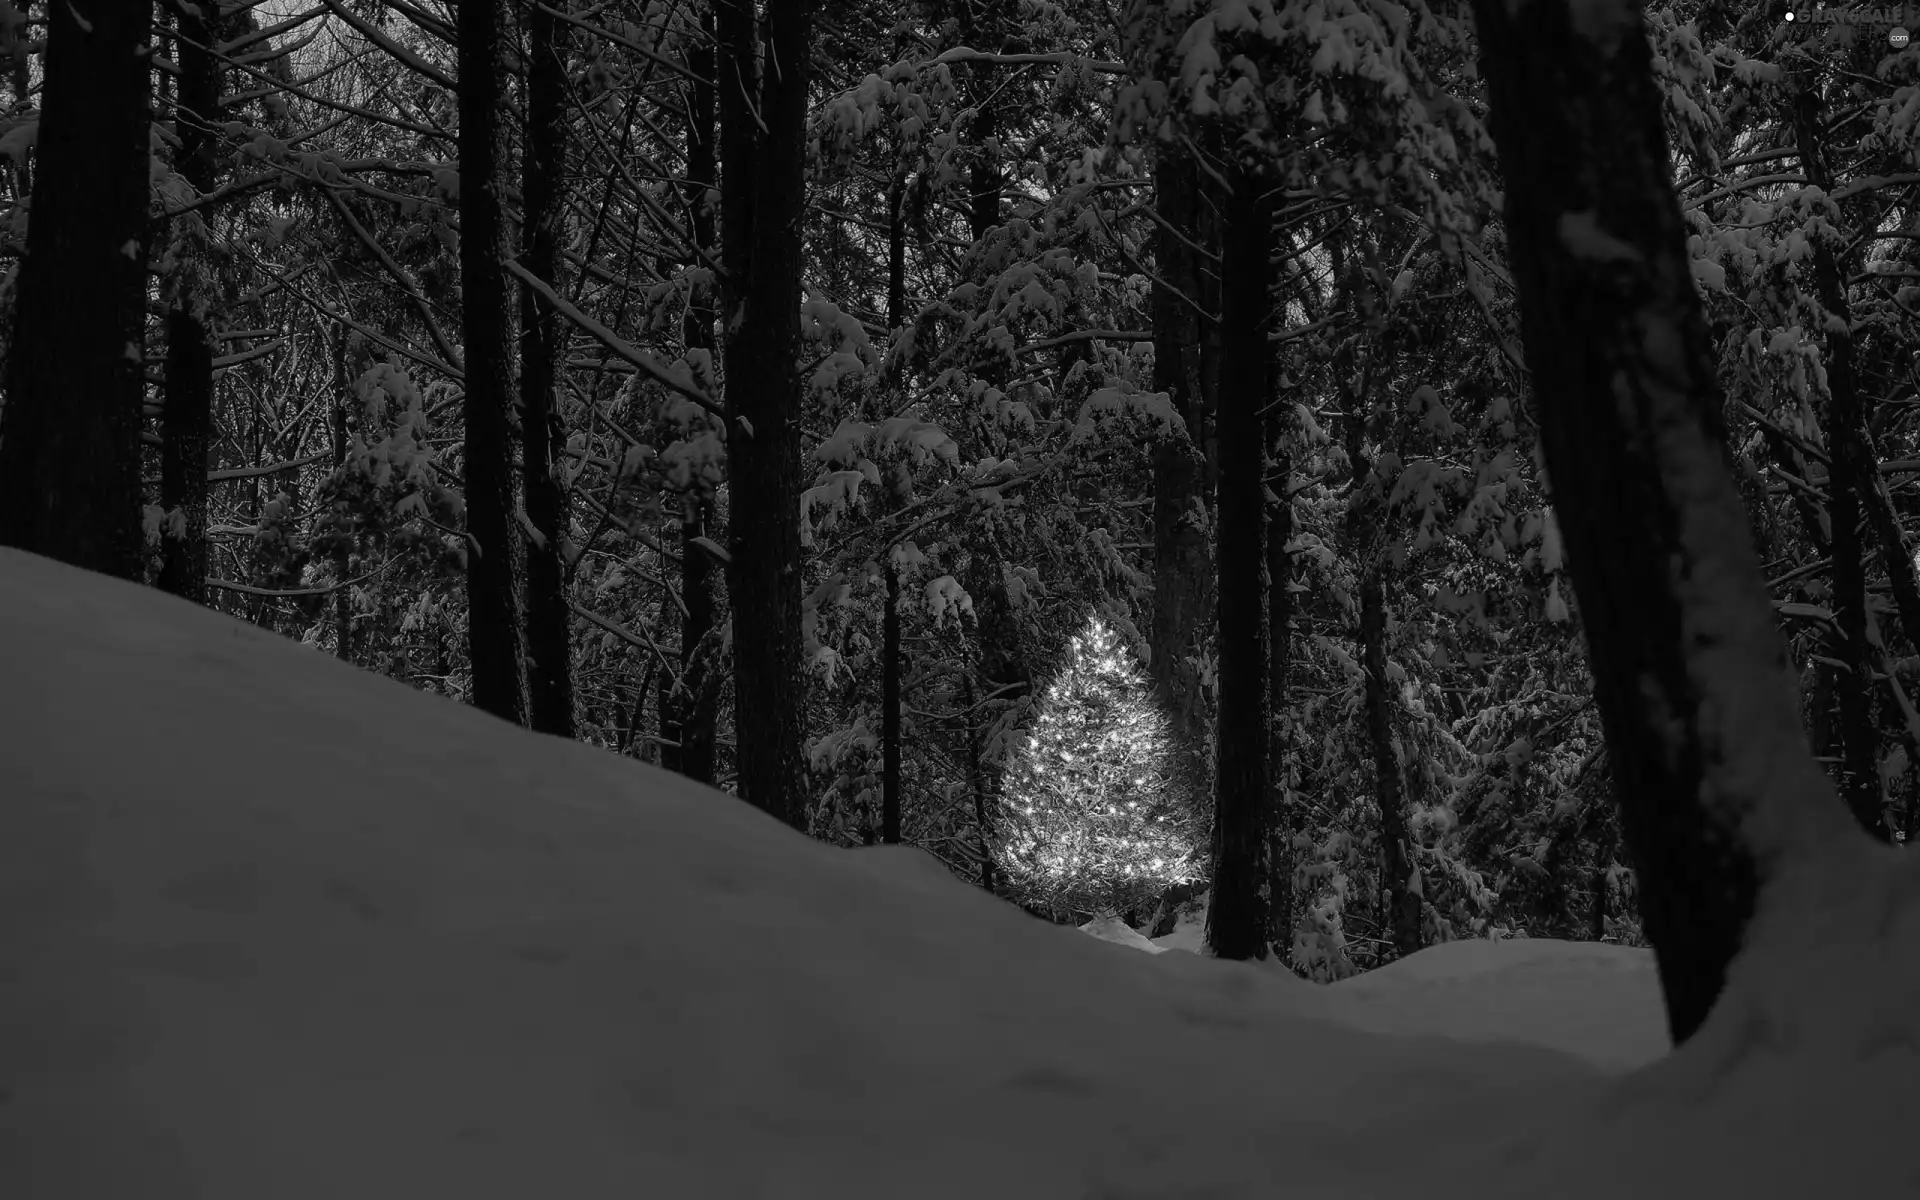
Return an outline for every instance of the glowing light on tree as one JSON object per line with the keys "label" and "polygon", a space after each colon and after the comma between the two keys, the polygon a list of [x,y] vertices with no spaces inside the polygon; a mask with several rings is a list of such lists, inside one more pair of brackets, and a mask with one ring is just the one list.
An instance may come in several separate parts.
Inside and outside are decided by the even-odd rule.
{"label": "glowing light on tree", "polygon": [[1165,887],[1205,875],[1204,855],[1193,805],[1174,782],[1170,725],[1153,701],[1149,683],[1118,637],[1095,616],[1070,645],[1067,662],[1045,692],[1036,722],[1008,768],[999,851],[1001,866],[1013,891],[1028,901],[1077,912],[1124,911],[1149,903]]}

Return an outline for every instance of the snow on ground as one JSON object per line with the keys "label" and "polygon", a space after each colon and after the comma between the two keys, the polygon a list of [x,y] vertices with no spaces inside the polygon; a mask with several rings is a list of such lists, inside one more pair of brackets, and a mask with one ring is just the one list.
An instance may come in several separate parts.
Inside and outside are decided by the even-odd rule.
{"label": "snow on ground", "polygon": [[1133,948],[1151,954],[1165,953],[1165,949],[1128,925],[1120,918],[1113,915],[1096,918],[1078,927],[1079,931],[1100,940]]}
{"label": "snow on ground", "polygon": [[1667,1054],[1670,1043],[1652,952],[1604,944],[1531,939],[1494,940],[1476,939],[1435,945],[1385,967],[1332,985],[1341,1000],[1339,1018],[1361,1028],[1393,1033],[1435,1033],[1476,1041],[1516,1041],[1565,1051],[1613,1073],[1641,1067]]}
{"label": "snow on ground", "polygon": [[[1831,1062],[1764,1036],[1806,1030],[1820,1009],[1801,991],[1769,1016],[1760,985],[1733,1025],[1618,1083],[1578,1058],[1532,1046],[1377,1033],[1332,1018],[1343,994],[1188,955],[1147,955],[1044,924],[934,869],[917,851],[843,851],[808,841],[734,800],[600,750],[528,734],[160,594],[0,549],[0,1196],[218,1200],[462,1197],[871,1197],[1642,1196],[1789,1195],[1798,1153],[1829,1143],[1822,1194],[1897,1194],[1916,1169],[1901,1147],[1914,1125],[1913,1009],[1897,986],[1877,1008],[1882,1059],[1860,1060],[1861,1040],[1811,1037]],[[1880,940],[1913,942],[1914,904],[1880,910]],[[1821,960],[1828,984],[1856,983],[1865,951]],[[1883,900],[1893,893],[1856,869],[1849,884]]]}
{"label": "snow on ground", "polygon": [[[1432,1034],[1471,1041],[1527,1043],[1571,1054],[1613,1074],[1649,1064],[1668,1052],[1669,1042],[1657,975],[1651,951],[1609,945],[1537,939],[1478,939],[1439,944],[1388,966],[1335,984],[1323,1015],[1354,1027],[1387,1034]],[[1205,907],[1181,913],[1173,933],[1151,940],[1111,918],[1082,925],[1081,930],[1096,937],[1156,953],[1177,949],[1204,956]]]}

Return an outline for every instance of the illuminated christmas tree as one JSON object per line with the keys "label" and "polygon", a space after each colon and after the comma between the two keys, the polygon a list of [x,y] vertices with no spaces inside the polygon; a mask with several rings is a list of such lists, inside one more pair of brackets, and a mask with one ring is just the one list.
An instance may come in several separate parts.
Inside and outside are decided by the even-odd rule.
{"label": "illuminated christmas tree", "polygon": [[1068,660],[1046,692],[1034,723],[1016,748],[1007,772],[999,857],[1013,895],[1029,904],[1080,913],[1125,913],[1151,904],[1167,886],[1205,875],[1204,855],[1193,808],[1175,782],[1170,726],[1152,698],[1150,684],[1117,636],[1096,617],[1070,645]]}

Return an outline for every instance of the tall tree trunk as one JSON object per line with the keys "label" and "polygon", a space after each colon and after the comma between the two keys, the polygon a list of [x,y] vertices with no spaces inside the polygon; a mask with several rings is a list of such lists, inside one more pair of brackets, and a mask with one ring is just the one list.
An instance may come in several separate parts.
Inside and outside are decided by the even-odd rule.
{"label": "tall tree trunk", "polygon": [[[890,545],[884,549],[885,606],[882,622],[882,793],[880,841],[885,844],[898,844],[901,839],[902,748],[901,744],[902,660],[898,566],[892,561]],[[890,333],[896,337],[905,320],[905,262],[906,232],[903,213],[907,177],[904,170],[896,170],[889,185],[889,279],[886,317]],[[889,488],[885,506],[893,508],[893,490]]]}
{"label": "tall tree trunk", "polygon": [[889,560],[885,565],[886,598],[883,616],[882,658],[883,688],[882,740],[883,752],[881,841],[885,844],[898,844],[901,840],[901,777],[902,757],[901,734],[902,672],[898,568]]}
{"label": "tall tree trunk", "polygon": [[505,0],[473,0],[458,9],[459,127],[462,311],[464,343],[464,484],[467,519],[468,640],[474,705],[503,719],[524,725],[527,711],[521,646],[522,602],[517,576],[522,540],[515,518],[510,407],[514,393],[511,326],[504,264],[511,246],[503,202],[509,146],[497,90],[508,69],[504,34],[508,24]]}
{"label": "tall tree trunk", "polygon": [[[525,509],[535,536],[526,539],[526,626],[528,719],[533,730],[569,738],[575,735],[570,633],[572,617],[567,604],[565,577],[570,521],[566,497],[555,473],[555,462],[566,441],[556,404],[559,370],[565,347],[565,328],[551,302],[524,285],[520,294],[521,318],[520,430]],[[566,109],[568,26],[537,3],[527,16],[528,38],[526,121],[522,174],[524,266],[561,293],[559,241],[564,216],[567,127]]]}
{"label": "tall tree trunk", "polygon": [[1795,861],[1850,835],[1833,790],[1806,750],[1779,634],[1731,471],[1710,336],[1692,279],[1646,34],[1634,0],[1541,0],[1514,9],[1501,0],[1475,0],[1481,59],[1505,184],[1505,211],[1524,339],[1553,494],[1582,617],[1622,824],[1637,873],[1643,925],[1655,950],[1672,1036],[1682,1042],[1700,1028],[1754,919],[1758,891]]}
{"label": "tall tree trunk", "polygon": [[981,733],[972,677],[967,674],[962,674],[962,700],[965,707],[968,783],[972,799],[976,830],[977,845],[981,866],[980,882],[983,889],[991,893],[996,889],[987,778],[983,767],[980,750]]}
{"label": "tall tree trunk", "polygon": [[808,804],[802,747],[800,473],[800,418],[804,392],[797,367],[807,113],[813,0],[793,0],[767,8],[765,70],[760,70],[754,6],[738,2],[717,5],[716,23],[721,62],[719,100],[722,165],[722,243],[725,277],[731,581],[735,706],[739,791],[743,798],[796,828],[806,828]]}
{"label": "tall tree trunk", "polygon": [[[995,68],[977,63],[970,66],[965,94],[976,109],[967,134],[973,158],[968,170],[968,215],[971,241],[977,243],[1000,223],[1000,211],[1005,181],[998,148],[999,112],[995,81],[989,73]],[[995,3],[960,0],[956,6],[957,30],[961,43],[976,49],[1002,50],[1007,24]]]}
{"label": "tall tree trunk", "polygon": [[1617,839],[1617,828],[1611,820],[1603,820],[1601,832],[1595,847],[1595,858],[1590,879],[1589,940],[1600,942],[1607,936],[1608,907],[1611,871]]}
{"label": "tall tree trunk", "polygon": [[[1870,699],[1872,682],[1868,626],[1865,551],[1861,536],[1862,500],[1876,479],[1857,376],[1849,307],[1832,246],[1823,240],[1815,240],[1814,271],[1819,302],[1827,313],[1825,364],[1829,398],[1828,411],[1830,466],[1828,492],[1831,531],[1833,604],[1840,636],[1832,642],[1833,651],[1845,666],[1836,676],[1842,752],[1840,787],[1842,797],[1862,827],[1882,840],[1891,838],[1885,823],[1877,764],[1878,731],[1873,721]],[[1796,97],[1795,120],[1799,157],[1808,180],[1829,195],[1834,184],[1819,143],[1819,100],[1809,87]]]}
{"label": "tall tree trunk", "polygon": [[1181,780],[1196,805],[1205,805],[1212,786],[1208,770],[1208,714],[1201,683],[1203,659],[1211,644],[1214,573],[1206,449],[1211,443],[1212,398],[1206,394],[1202,359],[1215,339],[1204,335],[1201,311],[1214,289],[1203,285],[1202,265],[1189,242],[1201,236],[1199,171],[1184,149],[1162,146],[1155,168],[1156,210],[1162,221],[1154,242],[1157,280],[1152,297],[1155,390],[1165,392],[1187,428],[1184,437],[1162,437],[1153,448],[1154,598],[1149,666],[1158,701],[1173,718],[1179,745]]}
{"label": "tall tree trunk", "polygon": [[[347,372],[346,339],[342,336],[333,339],[335,397],[330,420],[331,464],[337,472],[343,465],[348,451],[348,405],[353,394]],[[333,607],[336,630],[336,657],[343,662],[353,663],[352,628],[353,601],[350,588],[340,585],[333,594]],[[343,585],[350,575],[354,535],[350,525],[339,531],[337,546],[333,553],[336,582]],[[448,686],[443,674],[443,688]]]}
{"label": "tall tree trunk", "polygon": [[[716,569],[712,554],[700,543],[712,535],[714,499],[697,480],[683,500],[679,524],[682,604],[680,680],[662,710],[663,736],[670,725],[676,743],[674,768],[691,779],[710,784],[714,778],[717,687],[709,685],[715,651],[709,643],[715,620]],[[708,197],[718,180],[716,152],[717,99],[712,84],[694,81],[688,93],[688,180],[684,195],[691,219],[697,258],[703,265],[716,244],[714,207]],[[703,355],[711,365],[715,351],[713,290],[708,284],[694,286],[683,323],[683,339],[690,355]],[[713,80],[717,70],[713,9],[702,13],[702,37],[688,56],[689,69],[700,80]]]}
{"label": "tall tree trunk", "polygon": [[1219,650],[1217,738],[1212,898],[1206,922],[1206,943],[1217,957],[1266,959],[1271,928],[1269,885],[1269,648],[1266,595],[1263,410],[1272,392],[1266,325],[1271,312],[1272,201],[1263,180],[1245,168],[1231,170],[1223,259],[1223,357],[1219,404]]}
{"label": "tall tree trunk", "polygon": [[[208,445],[214,389],[212,331],[207,327],[206,236],[191,236],[181,230],[175,241],[176,260],[166,321],[167,347],[162,406],[161,508],[180,515],[177,530],[170,521],[163,529],[158,587],[197,604],[205,604],[208,551],[205,535],[208,488]],[[221,67],[212,50],[218,32],[202,8],[189,6],[179,9],[177,48],[178,78],[174,128],[179,144],[176,162],[179,174],[202,197],[213,191],[218,180],[213,125],[220,120]],[[178,220],[191,226],[213,220],[210,209],[204,208]]]}
{"label": "tall tree trunk", "polygon": [[1383,881],[1389,935],[1399,956],[1404,957],[1420,949],[1421,897],[1414,881],[1400,762],[1395,750],[1391,713],[1392,701],[1387,672],[1385,595],[1385,567],[1376,553],[1364,568],[1360,584],[1360,636],[1365,682],[1367,727],[1375,768],[1375,793],[1380,815]]}
{"label": "tall tree trunk", "polygon": [[1267,471],[1272,480],[1265,544],[1268,580],[1267,613],[1269,648],[1268,692],[1269,696],[1269,859],[1272,932],[1270,938],[1280,962],[1290,966],[1294,924],[1293,895],[1294,852],[1292,842],[1296,819],[1288,803],[1285,773],[1287,692],[1293,601],[1290,590],[1291,562],[1287,547],[1293,528],[1291,500],[1287,492],[1289,467],[1281,417],[1268,417],[1270,450]]}
{"label": "tall tree trunk", "polygon": [[104,0],[65,0],[47,6],[49,29],[25,260],[19,271],[6,372],[7,402],[0,414],[0,543],[84,568],[137,581],[144,574],[140,438],[143,401],[152,5]]}

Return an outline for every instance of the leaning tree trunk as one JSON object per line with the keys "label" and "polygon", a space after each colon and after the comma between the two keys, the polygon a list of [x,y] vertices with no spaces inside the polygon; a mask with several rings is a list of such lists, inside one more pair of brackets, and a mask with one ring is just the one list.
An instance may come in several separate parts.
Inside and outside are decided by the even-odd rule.
{"label": "leaning tree trunk", "polygon": [[731,582],[738,789],[742,798],[795,827],[805,829],[808,813],[802,748],[800,470],[800,423],[804,394],[797,363],[805,190],[806,128],[813,0],[794,0],[768,7],[763,70],[754,7],[741,3],[715,6],[721,64],[722,244],[725,281]]}
{"label": "leaning tree trunk", "polygon": [[140,445],[146,286],[152,5],[101,0],[64,0],[47,6],[49,27],[26,252],[17,283],[13,334],[5,366],[7,397],[0,415],[0,543],[85,568],[133,580],[144,574]]}
{"label": "leaning tree trunk", "polygon": [[473,0],[458,9],[459,129],[462,309],[464,345],[464,485],[467,520],[468,641],[474,705],[503,719],[525,724],[526,702],[520,639],[522,605],[516,569],[521,540],[515,520],[509,408],[513,392],[512,338],[504,263],[511,249],[503,202],[509,145],[496,88],[508,71],[505,37],[509,14],[504,0]]}
{"label": "leaning tree trunk", "polygon": [[[190,233],[188,227],[206,228],[213,215],[206,206],[177,219],[170,301],[166,318],[167,347],[161,419],[161,507],[170,515],[161,540],[161,565],[157,581],[159,588],[195,603],[205,603],[208,554],[205,534],[208,492],[208,447],[214,391],[214,343],[207,321],[207,234]],[[176,132],[178,172],[199,197],[212,193],[217,181],[214,126],[220,119],[221,66],[212,49],[218,33],[203,9],[185,5],[178,14]]]}
{"label": "leaning tree trunk", "polygon": [[1506,185],[1505,213],[1522,326],[1550,482],[1589,645],[1590,664],[1646,932],[1654,947],[1672,1035],[1681,1042],[1697,1031],[1720,993],[1767,882],[1851,832],[1831,786],[1807,753],[1779,635],[1731,469],[1710,337],[1691,272],[1647,38],[1634,0],[1540,0],[1515,8],[1500,0],[1474,0],[1493,129]]}
{"label": "leaning tree trunk", "polygon": [[1219,644],[1217,741],[1212,891],[1206,926],[1206,943],[1217,957],[1266,959],[1270,934],[1268,777],[1269,653],[1266,598],[1263,410],[1272,391],[1266,324],[1271,311],[1272,202],[1264,181],[1249,169],[1233,168],[1223,248],[1223,357],[1219,398]]}
{"label": "leaning tree trunk", "polygon": [[[526,668],[529,724],[535,731],[571,738],[575,731],[571,660],[570,620],[565,581],[570,526],[567,499],[555,474],[555,461],[566,443],[555,401],[566,332],[554,305],[530,287],[521,288],[521,453],[526,515],[535,535],[526,539]],[[538,3],[528,15],[527,105],[522,173],[524,266],[559,295],[562,262],[558,250],[565,208],[567,26]]]}

